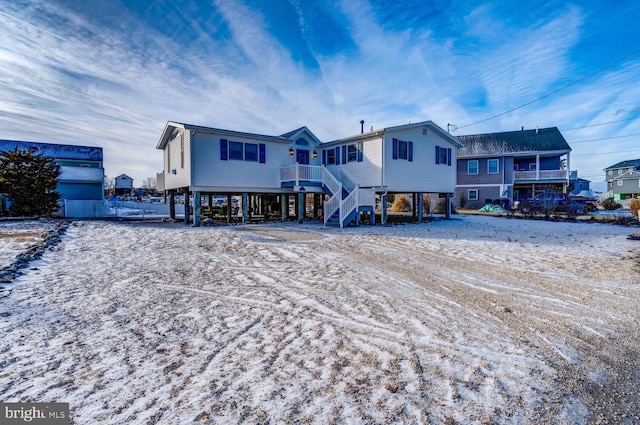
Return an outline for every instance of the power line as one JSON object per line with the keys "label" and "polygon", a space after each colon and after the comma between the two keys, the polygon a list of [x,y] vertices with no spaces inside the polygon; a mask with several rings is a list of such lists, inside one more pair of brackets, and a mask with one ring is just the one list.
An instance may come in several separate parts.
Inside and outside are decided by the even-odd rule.
{"label": "power line", "polygon": [[640,149],[636,149],[638,150],[626,150],[622,151],[604,152],[591,153],[583,154],[571,154],[571,157],[580,156],[594,155],[613,154],[619,153],[636,152],[640,152]]}
{"label": "power line", "polygon": [[633,120],[640,118],[640,117],[631,117],[633,118],[629,118],[613,121],[595,124],[579,127],[577,127],[569,129],[562,129],[563,132],[570,131],[587,128],[599,126],[616,123]]}
{"label": "power line", "polygon": [[631,57],[639,53],[640,53],[640,48],[615,61],[607,65],[602,68],[591,73],[586,76],[581,78],[566,85],[549,93],[522,105],[504,112],[479,121],[469,124],[463,126],[459,126],[458,129],[472,126],[507,114],[517,110],[525,107],[555,94],[572,86],[589,78]]}
{"label": "power line", "polygon": [[603,138],[594,139],[577,141],[569,142],[568,143],[572,144],[585,143],[597,141],[607,140],[623,138],[630,137],[640,136],[640,133],[636,134],[635,134],[620,136],[615,136]]}

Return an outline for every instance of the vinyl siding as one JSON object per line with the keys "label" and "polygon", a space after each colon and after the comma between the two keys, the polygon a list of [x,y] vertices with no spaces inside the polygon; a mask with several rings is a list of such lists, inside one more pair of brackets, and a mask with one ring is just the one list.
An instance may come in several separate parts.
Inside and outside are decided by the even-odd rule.
{"label": "vinyl siding", "polygon": [[[321,153],[314,145],[304,146],[295,146],[290,143],[239,137],[231,137],[219,134],[204,134],[198,133],[193,139],[193,165],[194,169],[193,186],[205,190],[216,190],[223,191],[228,190],[261,192],[268,191],[280,191],[280,166],[295,164],[295,155],[289,155],[289,148],[309,149],[310,153],[310,165],[321,165]],[[265,144],[265,163],[241,160],[221,160],[220,153],[220,139],[240,143]],[[311,156],[315,148],[318,153],[318,159]]]}
{"label": "vinyl siding", "polygon": [[[488,186],[486,187],[457,187],[455,193],[455,197],[453,200],[453,205],[458,208],[460,204],[460,195],[463,194],[467,200],[465,205],[465,209],[479,209],[485,205],[485,200],[490,199],[492,200],[501,198],[500,193],[500,186]],[[478,190],[478,200],[468,200],[468,194],[469,190]]]}
{"label": "vinyl siding", "polygon": [[[179,136],[168,142],[164,150],[165,166],[165,189],[173,189],[190,186],[191,180],[191,135],[189,130],[182,131],[182,136],[184,139],[184,168],[181,159],[181,137]],[[168,162],[167,153],[170,148],[170,157]],[[176,169],[176,175],[170,171]]]}
{"label": "vinyl siding", "polygon": [[[423,127],[417,127],[403,130],[385,132],[384,141],[384,184],[390,192],[416,192],[453,193],[456,185],[456,147],[447,140],[443,138],[427,127],[427,135],[422,134]],[[393,159],[393,138],[413,142],[413,161],[398,159]],[[444,164],[435,164],[435,146],[451,149],[451,166]]]}
{"label": "vinyl siding", "polygon": [[102,183],[70,183],[60,182],[56,189],[61,196],[61,199],[74,200],[102,200],[104,197]]}
{"label": "vinyl siding", "polygon": [[612,188],[614,194],[631,194],[640,193],[640,180],[636,179],[630,179],[626,180],[623,180],[623,185],[618,187],[618,180],[614,180]]}
{"label": "vinyl siding", "polygon": [[[382,185],[382,138],[376,136],[376,138],[363,141],[363,161],[359,162],[348,162],[342,165],[342,156],[340,159],[341,165],[328,165],[329,170],[335,174],[338,167],[342,169],[358,183],[362,188],[369,187],[378,187]],[[345,145],[356,144],[358,142],[352,142]],[[337,146],[342,149],[343,144]]]}

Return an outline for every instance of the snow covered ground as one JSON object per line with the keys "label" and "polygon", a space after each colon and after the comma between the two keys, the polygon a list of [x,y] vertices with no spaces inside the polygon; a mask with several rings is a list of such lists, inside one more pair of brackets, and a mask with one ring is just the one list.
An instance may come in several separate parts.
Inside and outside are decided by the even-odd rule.
{"label": "snow covered ground", "polygon": [[[212,423],[216,424],[345,423],[527,424],[640,423],[639,389],[640,242],[625,239],[634,229],[605,224],[561,223],[463,215],[454,220],[414,225],[336,229],[313,223],[190,228],[176,223],[76,221],[56,249],[30,265],[32,269],[8,285],[11,292],[0,300],[0,400],[7,402],[70,402],[73,423],[152,424]],[[8,262],[19,247],[6,234],[43,223],[0,223],[0,259]]]}

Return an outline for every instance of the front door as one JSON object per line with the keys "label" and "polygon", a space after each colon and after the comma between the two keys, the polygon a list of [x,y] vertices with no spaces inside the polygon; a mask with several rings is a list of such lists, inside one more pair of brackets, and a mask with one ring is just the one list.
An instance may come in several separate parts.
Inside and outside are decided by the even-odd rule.
{"label": "front door", "polygon": [[309,164],[309,150],[307,150],[297,149],[296,158],[298,164],[302,164],[307,165]]}

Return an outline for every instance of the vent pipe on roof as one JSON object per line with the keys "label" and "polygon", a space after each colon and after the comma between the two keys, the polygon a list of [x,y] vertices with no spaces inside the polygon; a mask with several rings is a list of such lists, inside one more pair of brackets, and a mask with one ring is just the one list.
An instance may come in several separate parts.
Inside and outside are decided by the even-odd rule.
{"label": "vent pipe on roof", "polygon": [[366,121],[362,120],[360,121],[361,127],[361,134],[363,134],[364,130],[364,122]]}
{"label": "vent pipe on roof", "polygon": [[536,134],[540,133],[539,132],[539,129],[537,125],[536,127]]}
{"label": "vent pipe on roof", "polygon": [[521,126],[521,131],[524,131],[524,126]]}

